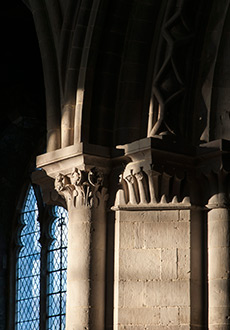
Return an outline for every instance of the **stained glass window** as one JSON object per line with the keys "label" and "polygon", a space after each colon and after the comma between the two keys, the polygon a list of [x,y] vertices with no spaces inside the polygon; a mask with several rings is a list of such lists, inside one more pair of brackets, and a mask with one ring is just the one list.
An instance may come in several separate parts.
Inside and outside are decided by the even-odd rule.
{"label": "stained glass window", "polygon": [[[65,330],[66,296],[67,270],[67,236],[68,213],[64,208],[57,206],[54,207],[54,211],[55,217],[50,217],[47,223],[47,219],[38,220],[40,211],[32,185],[29,190],[21,213],[19,234],[18,239],[20,249],[17,257],[16,274],[16,311],[15,326],[16,330],[38,330],[45,327],[40,324],[41,320],[40,314],[41,306],[46,306],[46,329],[49,330]],[[46,287],[46,295],[40,293],[41,283],[47,283],[41,287]],[[41,232],[44,232],[44,227],[47,232],[41,240]],[[45,264],[40,260],[46,260]],[[41,255],[46,255],[45,259]],[[43,212],[43,215],[49,213]],[[46,242],[43,238],[46,237]]]}

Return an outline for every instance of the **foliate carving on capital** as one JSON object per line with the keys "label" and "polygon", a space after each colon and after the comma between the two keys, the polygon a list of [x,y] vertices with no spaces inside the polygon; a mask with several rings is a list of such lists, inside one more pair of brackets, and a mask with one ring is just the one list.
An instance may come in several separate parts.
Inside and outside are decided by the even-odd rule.
{"label": "foliate carving on capital", "polygon": [[107,189],[103,187],[104,180],[104,176],[102,171],[94,167],[88,171],[84,171],[77,168],[74,168],[69,176],[59,173],[55,180],[55,189],[66,201],[68,207],[90,207],[98,207],[100,203],[106,202],[108,198]]}
{"label": "foliate carving on capital", "polygon": [[132,164],[129,164],[122,175],[120,177],[120,183],[123,191],[125,204],[132,206],[133,205],[152,205],[160,203],[162,204],[169,203],[175,204],[176,203],[189,203],[188,195],[186,189],[187,187],[185,173],[179,173],[167,171],[163,166],[154,166],[152,163],[148,166],[139,166],[135,163],[132,169]]}

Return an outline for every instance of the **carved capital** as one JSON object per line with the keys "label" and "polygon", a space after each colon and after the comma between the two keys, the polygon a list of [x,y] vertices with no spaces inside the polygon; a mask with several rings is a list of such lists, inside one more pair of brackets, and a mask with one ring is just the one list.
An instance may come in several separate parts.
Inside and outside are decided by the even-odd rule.
{"label": "carved capital", "polygon": [[67,204],[68,208],[73,207],[77,208],[80,207],[89,207],[87,208],[97,207],[103,203],[105,203],[108,198],[107,191],[103,186],[104,178],[103,172],[95,167],[88,171],[79,170],[78,168],[74,168],[69,176],[60,173],[56,176],[54,185],[56,190],[65,200]]}
{"label": "carved capital", "polygon": [[206,206],[211,209],[214,208],[229,208],[230,206],[230,202],[229,181],[229,172],[223,169],[221,169],[217,172],[212,171],[210,172],[205,174],[206,182],[206,192],[207,190],[206,197],[207,204]]}
{"label": "carved capital", "polygon": [[230,167],[230,142],[225,140],[218,140],[195,147],[184,144],[179,141],[163,137],[161,138],[144,139],[124,146],[125,154],[129,156],[131,160],[125,168],[120,180],[122,188],[119,193],[116,206],[123,207],[159,207],[172,207],[176,204],[180,204],[180,207],[194,206],[211,208],[230,207],[230,193],[229,189]]}
{"label": "carved capital", "polygon": [[52,177],[48,176],[46,172],[43,170],[37,170],[32,173],[32,182],[40,186],[42,190],[43,200],[44,203],[48,205],[58,205],[66,208],[66,202],[58,193],[54,188],[54,180]]}
{"label": "carved capital", "polygon": [[123,191],[125,204],[130,205],[149,206],[159,204],[174,203],[188,203],[189,201],[185,191],[185,177],[184,173],[171,173],[166,169],[162,166],[155,169],[154,164],[145,164],[145,166],[138,166],[136,162],[133,166],[131,162],[127,167],[124,172],[120,177],[120,181]]}

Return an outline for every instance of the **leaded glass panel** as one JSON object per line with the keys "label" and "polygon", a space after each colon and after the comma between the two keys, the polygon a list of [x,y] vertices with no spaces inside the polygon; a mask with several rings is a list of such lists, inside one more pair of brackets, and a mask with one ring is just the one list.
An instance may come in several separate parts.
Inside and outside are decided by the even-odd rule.
{"label": "leaded glass panel", "polygon": [[56,329],[65,330],[66,297],[67,268],[67,247],[68,237],[67,233],[68,219],[68,213],[64,208],[56,206],[55,209],[55,213],[56,217],[52,224],[51,228],[51,232],[52,242],[50,245],[48,253],[48,285],[47,308],[47,329],[52,330]]}
{"label": "leaded glass panel", "polygon": [[21,222],[23,226],[19,236],[21,248],[18,256],[16,268],[16,330],[22,329],[24,330],[39,329],[40,309],[40,260],[41,246],[39,242],[40,234],[40,225],[38,221],[38,208],[36,199],[33,188],[30,187],[21,216]]}

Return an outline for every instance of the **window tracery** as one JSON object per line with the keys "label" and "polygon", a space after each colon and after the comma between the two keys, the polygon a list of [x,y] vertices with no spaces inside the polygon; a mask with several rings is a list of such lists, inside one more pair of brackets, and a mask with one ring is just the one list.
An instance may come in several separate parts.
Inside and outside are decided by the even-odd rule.
{"label": "window tracery", "polygon": [[60,329],[65,329],[66,290],[67,278],[67,249],[68,235],[67,231],[68,219],[68,212],[62,207],[58,206],[52,207],[52,216],[49,216],[49,212],[44,211],[47,207],[42,203],[38,203],[34,188],[30,185],[20,216],[20,223],[17,235],[18,247],[19,245],[16,264],[16,303],[15,328],[18,330],[44,329],[44,325],[47,330]]}

